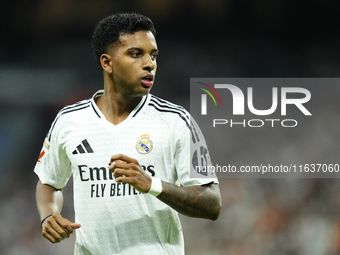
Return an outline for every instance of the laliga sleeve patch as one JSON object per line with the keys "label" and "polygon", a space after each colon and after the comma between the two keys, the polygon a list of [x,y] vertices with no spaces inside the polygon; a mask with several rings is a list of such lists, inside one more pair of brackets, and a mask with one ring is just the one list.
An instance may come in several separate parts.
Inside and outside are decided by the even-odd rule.
{"label": "laliga sleeve patch", "polygon": [[45,155],[45,151],[43,150],[40,154],[38,160],[36,161],[41,162],[40,159]]}
{"label": "laliga sleeve patch", "polygon": [[50,146],[47,141],[44,141],[44,147],[47,149],[49,149]]}

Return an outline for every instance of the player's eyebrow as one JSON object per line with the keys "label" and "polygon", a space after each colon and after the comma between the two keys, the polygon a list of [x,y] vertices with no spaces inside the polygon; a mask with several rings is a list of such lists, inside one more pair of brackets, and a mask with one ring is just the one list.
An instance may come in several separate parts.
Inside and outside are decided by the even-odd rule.
{"label": "player's eyebrow", "polygon": [[[145,51],[141,48],[135,47],[130,47],[132,48],[128,48],[127,51],[134,51],[135,50],[140,52],[144,52]],[[150,53],[158,53],[159,52],[158,49],[152,49]]]}

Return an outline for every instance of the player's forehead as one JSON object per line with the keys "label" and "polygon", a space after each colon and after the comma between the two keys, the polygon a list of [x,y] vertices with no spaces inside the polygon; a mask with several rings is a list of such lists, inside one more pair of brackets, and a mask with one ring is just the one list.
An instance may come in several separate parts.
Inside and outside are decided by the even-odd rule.
{"label": "player's forehead", "polygon": [[145,51],[158,50],[156,40],[152,32],[150,31],[139,31],[132,34],[121,34],[120,37],[120,42],[121,43],[116,46],[124,50],[131,48],[139,48],[145,50]]}

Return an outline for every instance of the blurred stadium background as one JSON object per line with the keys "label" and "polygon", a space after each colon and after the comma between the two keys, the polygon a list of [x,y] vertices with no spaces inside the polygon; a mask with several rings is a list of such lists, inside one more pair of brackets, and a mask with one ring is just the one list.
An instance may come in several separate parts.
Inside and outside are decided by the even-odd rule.
{"label": "blurred stadium background", "polygon": [[[1,1],[0,78],[0,253],[6,255],[36,255],[73,254],[73,238],[55,246],[42,239],[34,195],[37,176],[32,172],[46,133],[57,112],[65,105],[89,97],[98,89],[102,88],[102,74],[99,66],[93,60],[90,45],[90,39],[94,26],[102,17],[117,12],[138,12],[148,16],[153,20],[158,32],[157,40],[160,51],[156,83],[152,93],[189,108],[189,87],[190,77],[340,77],[339,25],[339,2],[334,0],[295,1],[273,0],[244,1],[226,0],[154,0],[98,1],[84,0],[16,0],[18,1]],[[201,254],[212,255],[228,254],[235,255],[331,255],[340,254],[340,187],[338,179],[220,179],[223,207],[219,220],[215,222],[181,217],[185,235],[187,255]],[[64,215],[73,218],[71,187],[65,189]],[[321,106],[331,110],[339,106],[336,100]],[[248,137],[238,141],[238,147],[246,146]],[[336,122],[332,130],[333,134],[339,133],[340,125]],[[322,142],[324,132],[314,132]],[[316,124],[315,130],[326,128]],[[328,143],[340,143],[334,139]]]}

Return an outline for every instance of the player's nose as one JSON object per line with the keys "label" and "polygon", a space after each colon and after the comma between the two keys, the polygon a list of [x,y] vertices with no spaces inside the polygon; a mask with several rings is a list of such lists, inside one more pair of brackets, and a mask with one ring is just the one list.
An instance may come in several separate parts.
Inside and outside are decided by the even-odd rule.
{"label": "player's nose", "polygon": [[150,71],[154,70],[156,67],[157,66],[156,61],[151,55],[146,54],[143,59],[143,69]]}

